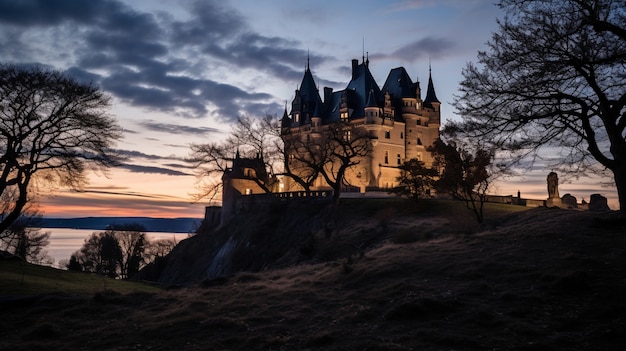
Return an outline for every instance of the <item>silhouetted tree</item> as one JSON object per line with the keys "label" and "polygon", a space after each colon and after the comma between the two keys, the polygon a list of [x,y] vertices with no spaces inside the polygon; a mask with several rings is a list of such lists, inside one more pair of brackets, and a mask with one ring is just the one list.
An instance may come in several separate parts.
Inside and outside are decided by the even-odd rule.
{"label": "silhouetted tree", "polygon": [[141,267],[145,264],[144,259],[146,252],[146,248],[148,245],[146,237],[146,229],[143,225],[136,223],[131,223],[127,224],[115,224],[105,231],[105,235],[115,238],[120,251],[118,262],[121,279],[126,279],[138,272]]}
{"label": "silhouetted tree", "polygon": [[[204,144],[192,144],[189,161],[194,163],[197,171],[196,175],[200,182],[198,188],[200,192],[194,196],[198,199],[213,199],[221,194],[222,186],[221,177],[227,169],[231,166],[236,153],[238,152],[245,158],[259,157],[264,161],[266,168],[270,170],[270,181],[274,181],[273,173],[274,161],[278,156],[274,147],[276,142],[272,140],[276,136],[276,132],[271,129],[275,127],[274,117],[268,115],[263,119],[259,120],[245,116],[239,117],[234,125],[228,137],[219,142],[212,142]],[[260,179],[255,179],[258,185],[266,192],[271,192],[272,183],[267,183]]]}
{"label": "silhouetted tree", "polygon": [[71,271],[83,271],[83,268],[79,261],[77,256],[74,254],[72,254],[67,265],[67,269]]}
{"label": "silhouetted tree", "polygon": [[195,194],[195,199],[213,199],[221,194],[222,186],[221,176],[231,166],[236,153],[239,152],[242,157],[262,159],[270,175],[267,183],[259,179],[255,179],[260,187],[267,192],[271,192],[277,176],[289,177],[308,191],[318,175],[315,171],[306,172],[301,169],[296,172],[291,168],[292,164],[286,162],[288,150],[292,145],[285,144],[280,134],[280,120],[273,115],[266,115],[262,118],[254,118],[246,116],[240,116],[232,127],[231,131],[228,136],[222,141],[203,144],[192,144],[189,160],[195,164],[197,170],[196,175],[199,181],[199,193]]}
{"label": "silhouetted tree", "polygon": [[625,211],[626,191],[626,0],[572,0],[554,1],[532,0],[501,0],[499,4],[508,14],[499,24],[499,30],[488,44],[489,50],[478,54],[478,65],[470,64],[463,70],[464,79],[461,83],[461,94],[454,103],[464,122],[457,127],[469,136],[492,143],[499,148],[509,151],[516,161],[530,154],[538,154],[543,146],[560,148],[563,152],[557,164],[550,166],[577,172],[610,170],[615,180],[621,211]]}
{"label": "silhouetted tree", "polygon": [[0,232],[4,231],[19,217],[27,203],[31,200],[30,191],[31,181],[37,176],[52,184],[61,184],[76,188],[86,182],[85,172],[90,168],[103,169],[116,164],[117,158],[111,151],[112,143],[121,137],[121,130],[113,118],[104,113],[109,105],[109,98],[96,87],[79,83],[64,76],[60,72],[6,65],[0,65],[0,196],[10,192],[10,200],[0,217]]}
{"label": "silhouetted tree", "polygon": [[368,155],[371,145],[370,140],[365,129],[353,126],[348,122],[339,122],[326,125],[317,133],[305,134],[288,134],[282,135],[289,147],[287,151],[288,158],[286,162],[297,164],[298,169],[305,172],[322,176],[326,182],[333,190],[333,202],[336,206],[339,202],[342,187],[347,185],[345,175],[348,169],[359,164],[362,158]]}
{"label": "silhouetted tree", "polygon": [[105,232],[100,237],[99,244],[100,268],[99,272],[111,278],[114,278],[118,276],[117,270],[117,266],[122,256],[122,252],[120,248],[117,240],[114,236],[110,234]]}
{"label": "silhouetted tree", "polygon": [[416,201],[429,195],[433,187],[438,172],[434,169],[425,167],[425,163],[416,159],[411,159],[406,161],[398,167],[401,171],[401,175],[397,179],[399,183],[398,187],[394,188],[391,192],[399,195],[406,196],[415,200]]}
{"label": "silhouetted tree", "polygon": [[129,223],[127,224],[114,224],[109,226],[109,228],[102,232],[94,232],[85,240],[81,249],[73,254],[70,258],[70,262],[74,270],[79,270],[87,272],[95,272],[104,274],[110,277],[115,277],[119,276],[122,279],[126,279],[137,273],[147,262],[151,255],[151,244],[146,237],[146,229],[143,225],[136,223]]}
{"label": "silhouetted tree", "polygon": [[434,182],[436,190],[440,193],[446,193],[457,199],[464,201],[468,209],[472,210],[478,222],[482,223],[484,219],[483,208],[491,181],[492,173],[489,169],[493,159],[492,153],[479,147],[474,150],[469,150],[467,146],[459,145],[452,140],[447,144],[439,138],[430,149],[434,157],[434,168],[439,169],[440,173],[438,179]]}
{"label": "silhouetted tree", "polygon": [[147,261],[149,262],[153,262],[157,259],[167,256],[174,248],[177,244],[175,239],[161,239],[157,240],[150,241],[147,247],[146,251]]}
{"label": "silhouetted tree", "polygon": [[38,227],[41,222],[41,214],[29,211],[22,214],[0,236],[0,248],[1,248],[31,263],[42,263],[47,259],[51,259],[43,249],[49,244],[50,232],[43,232]]}

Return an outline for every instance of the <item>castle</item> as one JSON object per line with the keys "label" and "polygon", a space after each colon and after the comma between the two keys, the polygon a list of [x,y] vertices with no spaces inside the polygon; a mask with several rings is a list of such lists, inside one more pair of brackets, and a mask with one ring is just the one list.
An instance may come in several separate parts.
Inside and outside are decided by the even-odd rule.
{"label": "castle", "polygon": [[[363,61],[352,60],[352,76],[346,88],[337,92],[325,86],[322,100],[308,62],[299,89],[296,90],[289,115],[286,108],[281,123],[282,135],[299,135],[303,140],[307,140],[334,123],[341,121],[348,122],[351,128],[358,129],[368,136],[371,147],[367,156],[359,158],[359,164],[347,170],[344,182],[350,185],[348,189],[357,189],[361,192],[390,189],[398,185],[399,166],[407,160],[414,158],[424,162],[428,168],[433,162],[432,154],[426,150],[439,137],[440,117],[440,102],[436,96],[430,72],[425,99],[422,100],[419,81],[413,82],[403,67],[394,68],[390,72],[381,90],[369,70],[369,59],[363,57]],[[329,188],[322,176],[317,178],[312,188],[316,190]],[[303,190],[295,182],[285,179],[285,191]]]}

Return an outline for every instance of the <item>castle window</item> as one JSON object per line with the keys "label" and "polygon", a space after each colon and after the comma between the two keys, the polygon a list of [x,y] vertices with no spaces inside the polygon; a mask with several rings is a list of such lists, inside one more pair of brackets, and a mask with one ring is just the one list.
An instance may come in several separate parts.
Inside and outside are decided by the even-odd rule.
{"label": "castle window", "polygon": [[422,142],[420,138],[418,136],[417,141],[417,145],[422,145]]}
{"label": "castle window", "polygon": [[345,112],[341,112],[340,115],[341,120],[344,121],[348,120],[348,113],[347,111]]}
{"label": "castle window", "polygon": [[401,165],[401,155],[399,154],[397,154],[397,164],[400,165]]}
{"label": "castle window", "polygon": [[386,164],[390,163],[389,162],[389,152],[387,151],[385,151],[384,162]]}
{"label": "castle window", "polygon": [[245,189],[245,194],[247,195],[251,195],[252,193],[252,189],[247,189],[249,188]]}
{"label": "castle window", "polygon": [[300,118],[299,113],[296,113],[295,116],[295,122],[298,123],[299,123]]}
{"label": "castle window", "polygon": [[400,132],[400,139],[403,139],[403,132]]}
{"label": "castle window", "polygon": [[385,138],[388,139],[390,138],[390,131],[385,131]]}
{"label": "castle window", "polygon": [[351,139],[351,130],[350,132],[349,130],[344,132],[344,141],[349,142]]}
{"label": "castle window", "polygon": [[421,125],[421,120],[418,119],[416,122],[417,125]]}

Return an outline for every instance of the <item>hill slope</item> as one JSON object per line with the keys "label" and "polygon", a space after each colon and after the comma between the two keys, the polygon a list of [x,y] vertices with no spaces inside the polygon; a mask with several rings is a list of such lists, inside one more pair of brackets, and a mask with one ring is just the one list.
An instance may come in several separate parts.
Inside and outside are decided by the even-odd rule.
{"label": "hill slope", "polygon": [[[340,254],[342,258],[324,261],[314,253],[304,258],[288,254],[271,264],[285,268],[263,270],[258,273],[241,273],[225,278],[204,280],[201,286],[153,294],[132,294],[97,299],[75,298],[50,298],[19,306],[0,305],[0,349],[26,350],[43,347],[56,349],[181,350],[217,349],[248,350],[411,350],[622,350],[625,343],[626,289],[626,226],[610,214],[541,209],[490,216],[496,221],[481,229],[463,221],[462,213],[432,210],[440,214],[440,222],[415,215],[422,210],[406,209],[406,219],[400,220],[400,206],[384,230],[373,227],[371,236],[348,221],[338,233],[332,232],[329,240],[342,233],[363,238],[351,254]],[[413,216],[415,230],[400,231]],[[318,247],[313,252],[341,252]],[[366,209],[353,207],[353,213],[366,213]],[[379,234],[379,241],[367,241]]]}

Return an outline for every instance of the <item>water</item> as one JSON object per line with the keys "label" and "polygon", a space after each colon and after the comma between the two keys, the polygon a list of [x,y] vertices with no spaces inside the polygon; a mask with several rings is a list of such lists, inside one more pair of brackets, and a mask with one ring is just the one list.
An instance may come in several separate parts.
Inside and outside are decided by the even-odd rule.
{"label": "water", "polygon": [[[54,259],[53,266],[61,268],[58,264],[62,261],[69,261],[71,255],[82,247],[84,240],[88,238],[93,232],[102,232],[102,230],[86,229],[54,228],[42,228],[41,231],[51,233],[48,246],[42,250],[47,251],[47,255]],[[173,239],[179,242],[188,237],[187,233],[148,232],[147,232],[146,236],[150,241],[164,239]]]}

